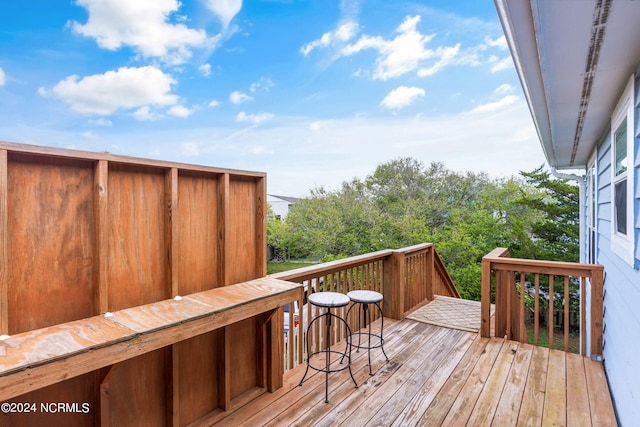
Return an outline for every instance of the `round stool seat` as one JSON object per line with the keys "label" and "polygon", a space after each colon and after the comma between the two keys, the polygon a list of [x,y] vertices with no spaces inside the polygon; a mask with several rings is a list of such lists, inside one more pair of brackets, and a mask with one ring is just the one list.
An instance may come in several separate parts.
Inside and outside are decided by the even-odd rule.
{"label": "round stool seat", "polygon": [[350,302],[350,298],[346,295],[341,293],[333,292],[318,292],[312,294],[308,296],[308,301],[315,306],[331,308],[347,306]]}
{"label": "round stool seat", "polygon": [[383,294],[374,291],[364,290],[355,290],[357,291],[352,291],[347,294],[351,301],[357,303],[370,304],[377,303],[383,300]]}

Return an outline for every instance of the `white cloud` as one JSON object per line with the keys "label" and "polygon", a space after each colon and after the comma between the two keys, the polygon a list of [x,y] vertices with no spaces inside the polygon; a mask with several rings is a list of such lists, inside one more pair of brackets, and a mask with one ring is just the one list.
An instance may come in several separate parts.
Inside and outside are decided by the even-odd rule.
{"label": "white cloud", "polygon": [[213,99],[215,100],[210,101],[208,105],[210,107],[217,107],[221,105],[222,103],[220,101]]}
{"label": "white cloud", "polygon": [[210,10],[216,14],[220,20],[224,28],[227,28],[230,22],[241,9],[242,7],[242,0],[206,0],[205,4],[208,8]]}
{"label": "white cloud", "polygon": [[180,146],[180,150],[179,150],[181,155],[187,157],[195,157],[200,155],[200,151],[198,143],[194,142],[183,142]]}
{"label": "white cloud", "polygon": [[250,153],[257,156],[269,154],[273,154],[273,150],[270,149],[264,146],[254,146],[249,149]]}
{"label": "white cloud", "polygon": [[237,105],[238,104],[249,101],[253,99],[254,98],[242,92],[238,91],[234,91],[230,94],[229,98],[230,102]]}
{"label": "white cloud", "polygon": [[112,126],[112,122],[110,120],[103,118],[97,118],[99,119],[95,119],[89,120],[89,123],[96,126],[107,127],[108,127]]}
{"label": "white cloud", "polygon": [[438,47],[435,51],[435,55],[440,58],[436,63],[427,68],[423,68],[419,69],[417,73],[419,77],[425,77],[433,75],[454,61],[458,55],[460,50],[460,42],[458,44],[452,47]]}
{"label": "white cloud", "polygon": [[140,108],[133,113],[133,117],[137,120],[142,121],[150,121],[159,119],[160,117],[159,115],[151,111],[149,107],[145,106]]}
{"label": "white cloud", "polygon": [[104,115],[109,115],[119,109],[126,109],[137,108],[150,105],[159,106],[167,106],[175,104],[179,100],[177,96],[171,93],[172,86],[177,82],[171,77],[152,65],[138,68],[121,67],[116,71],[109,71],[105,73],[88,76],[81,79],[75,74],[56,84],[50,91],[40,87],[38,92],[44,96],[51,94],[70,104],[73,110],[82,113],[90,113]]}
{"label": "white cloud", "polygon": [[328,122],[324,121],[315,121],[311,123],[310,122],[309,129],[313,131],[318,131],[328,127]]}
{"label": "white cloud", "polygon": [[198,67],[199,71],[206,77],[209,77],[211,74],[211,65],[209,64],[204,64]]}
{"label": "white cloud", "polygon": [[89,131],[82,133],[83,138],[88,139],[95,139],[98,137],[93,132]]}
{"label": "white cloud", "polygon": [[513,61],[511,56],[506,57],[499,59],[494,56],[489,57],[489,62],[492,63],[491,72],[495,73],[506,69],[513,68]]}
{"label": "white cloud", "polygon": [[494,93],[499,94],[499,95],[502,94],[511,93],[515,91],[515,87],[509,84],[503,84],[499,86],[499,87],[495,89]]}
{"label": "white cloud", "polygon": [[173,106],[167,110],[167,114],[171,115],[176,117],[185,118],[189,116],[193,113],[193,110],[187,108],[181,105],[175,105]]}
{"label": "white cloud", "polygon": [[338,26],[336,30],[324,33],[320,38],[311,42],[307,43],[300,48],[301,53],[306,56],[310,54],[315,48],[326,47],[335,44],[345,43],[355,36],[358,30],[358,24],[354,21],[347,21]]}
{"label": "white cloud", "polygon": [[486,113],[495,112],[503,109],[515,103],[519,100],[518,96],[512,95],[507,95],[499,100],[480,105],[472,109],[470,113]]}
{"label": "white cloud", "polygon": [[189,28],[182,23],[173,23],[169,22],[171,18],[178,10],[181,4],[178,0],[77,0],[76,4],[87,9],[89,16],[85,25],[75,21],[68,22],[73,31],[86,37],[94,38],[100,47],[109,50],[116,50],[123,46],[130,46],[145,57],[157,57],[169,63],[178,64],[183,63],[191,57],[191,48],[210,47],[215,45],[220,36],[209,37],[204,30]]}
{"label": "white cloud", "polygon": [[400,86],[387,94],[380,104],[387,109],[398,110],[410,105],[419,98],[425,96],[425,92],[423,88],[414,87]]}
{"label": "white cloud", "polygon": [[504,35],[492,40],[490,37],[486,37],[485,40],[486,45],[492,47],[496,47],[502,50],[506,50],[508,46],[506,41],[506,37]]}
{"label": "white cloud", "polygon": [[261,77],[258,81],[254,82],[251,84],[249,89],[251,93],[254,93],[259,90],[264,90],[262,91],[268,92],[274,85],[273,81],[270,78],[266,77]]}
{"label": "white cloud", "polygon": [[248,122],[256,124],[260,124],[273,118],[274,114],[269,113],[247,114],[244,112],[240,112],[236,117],[236,122]]}
{"label": "white cloud", "polygon": [[[396,29],[397,36],[389,41],[379,36],[372,36],[364,35],[353,44],[345,46],[341,51],[342,55],[352,55],[367,49],[372,49],[377,51],[379,55],[377,59],[373,78],[385,80],[403,75],[419,68],[418,75],[423,76],[432,75],[453,61],[459,50],[459,45],[451,47],[439,47],[435,49],[430,49],[425,46],[433,39],[434,35],[423,35],[417,29],[417,24],[421,21],[421,16],[417,15],[412,17],[408,16]],[[427,66],[427,61],[436,61]]]}
{"label": "white cloud", "polygon": [[2,68],[0,68],[0,87],[5,85],[6,79],[5,74]]}

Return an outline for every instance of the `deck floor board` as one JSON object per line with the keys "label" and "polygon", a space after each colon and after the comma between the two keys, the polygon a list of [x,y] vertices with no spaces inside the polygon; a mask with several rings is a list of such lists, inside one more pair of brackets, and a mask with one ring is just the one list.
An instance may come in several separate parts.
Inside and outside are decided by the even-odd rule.
{"label": "deck floor board", "polygon": [[[347,369],[329,376],[329,403],[324,403],[325,391],[324,373],[310,372],[302,386],[298,385],[306,369],[303,363],[285,374],[284,387],[274,393],[267,393],[220,418],[215,426],[255,426],[259,425],[332,426],[396,425],[400,426],[469,425],[563,425],[586,422],[590,425],[617,426],[602,364],[574,355],[497,338],[480,338],[480,334],[420,323],[410,319],[398,320],[385,319],[385,350],[391,362],[386,362],[379,348],[372,351],[373,376],[369,376],[366,352],[353,353],[352,370],[359,387],[355,388]],[[380,328],[377,321],[373,328]]]}

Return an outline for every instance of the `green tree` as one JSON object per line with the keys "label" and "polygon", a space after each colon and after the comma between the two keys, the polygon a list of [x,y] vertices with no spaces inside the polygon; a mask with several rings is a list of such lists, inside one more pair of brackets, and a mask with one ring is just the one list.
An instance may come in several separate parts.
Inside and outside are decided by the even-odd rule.
{"label": "green tree", "polygon": [[534,210],[539,214],[537,220],[531,224],[531,234],[533,238],[533,249],[530,253],[522,254],[516,251],[513,256],[571,262],[579,262],[579,187],[570,181],[552,178],[541,166],[530,172],[520,172],[527,184],[538,191],[523,191],[522,196],[518,202],[521,206]]}

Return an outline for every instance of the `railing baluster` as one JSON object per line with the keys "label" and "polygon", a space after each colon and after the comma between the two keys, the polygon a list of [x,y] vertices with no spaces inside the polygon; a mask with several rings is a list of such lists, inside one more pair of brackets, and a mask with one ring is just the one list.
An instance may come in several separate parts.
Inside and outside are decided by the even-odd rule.
{"label": "railing baluster", "polygon": [[535,277],[535,288],[534,311],[534,342],[535,346],[538,346],[539,338],[539,279],[540,274],[536,272]]}
{"label": "railing baluster", "polygon": [[565,352],[569,352],[569,310],[570,306],[569,301],[569,276],[566,274],[564,284],[564,348]]}
{"label": "railing baluster", "polygon": [[520,314],[519,318],[520,332],[519,331],[520,338],[520,342],[524,343],[526,340],[525,319],[524,317],[525,301],[524,297],[525,289],[525,273],[521,271],[520,298]]}
{"label": "railing baluster", "polygon": [[554,328],[554,314],[555,310],[554,295],[554,275],[550,275],[549,282],[549,295],[548,322],[549,348],[552,349],[554,348],[553,336]]}
{"label": "railing baluster", "polygon": [[512,288],[510,279],[514,273],[512,272],[508,272],[509,279],[502,281],[501,285],[503,288],[506,287],[506,303],[507,307],[506,314],[506,335],[509,340],[512,336],[511,325],[511,316],[512,312],[511,303],[511,288]]}

